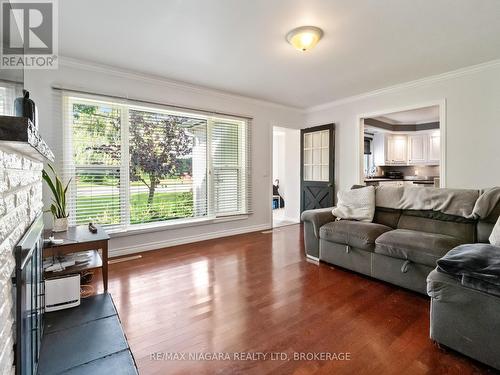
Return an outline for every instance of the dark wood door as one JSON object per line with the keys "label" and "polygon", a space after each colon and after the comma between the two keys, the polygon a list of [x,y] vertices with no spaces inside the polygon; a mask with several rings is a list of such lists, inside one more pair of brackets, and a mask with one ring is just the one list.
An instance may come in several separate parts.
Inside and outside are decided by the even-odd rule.
{"label": "dark wood door", "polygon": [[335,145],[335,124],[328,124],[301,130],[301,211],[320,208],[331,207],[334,205],[334,167]]}

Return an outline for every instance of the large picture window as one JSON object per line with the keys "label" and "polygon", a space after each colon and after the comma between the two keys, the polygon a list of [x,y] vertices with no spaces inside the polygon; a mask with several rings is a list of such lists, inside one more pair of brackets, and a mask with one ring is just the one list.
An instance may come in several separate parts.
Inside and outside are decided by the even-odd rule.
{"label": "large picture window", "polygon": [[71,179],[69,195],[70,223],[81,224],[91,221],[115,228],[125,229],[137,226],[152,226],[160,224],[212,219],[222,216],[250,214],[249,124],[247,119],[209,115],[160,107],[151,108],[130,103],[115,102],[84,97],[64,96],[65,148],[64,166],[66,178]]}

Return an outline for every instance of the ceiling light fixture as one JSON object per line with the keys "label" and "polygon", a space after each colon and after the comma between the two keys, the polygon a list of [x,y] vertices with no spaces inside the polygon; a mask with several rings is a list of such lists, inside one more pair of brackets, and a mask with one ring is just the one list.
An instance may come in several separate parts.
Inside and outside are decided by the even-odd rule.
{"label": "ceiling light fixture", "polygon": [[323,32],[320,28],[313,26],[303,26],[294,29],[287,33],[286,40],[296,49],[302,51],[307,51],[313,48],[319,41],[323,37]]}

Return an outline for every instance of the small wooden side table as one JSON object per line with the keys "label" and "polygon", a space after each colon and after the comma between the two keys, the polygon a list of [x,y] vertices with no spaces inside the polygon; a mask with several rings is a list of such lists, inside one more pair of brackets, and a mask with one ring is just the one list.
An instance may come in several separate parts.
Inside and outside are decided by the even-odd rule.
{"label": "small wooden side table", "polygon": [[[104,289],[106,292],[108,288],[108,246],[109,236],[100,225],[95,225],[97,229],[97,233],[91,233],[86,225],[69,227],[67,231],[54,233],[54,238],[63,240],[63,244],[44,243],[43,256],[45,258],[56,256],[62,256],[67,254],[93,250],[90,262],[84,265],[76,265],[69,267],[62,271],[44,273],[48,277],[53,277],[65,275],[98,268],[102,268],[102,273]],[[51,229],[44,231],[44,238],[48,238],[52,233]],[[98,253],[101,249],[101,254]]]}

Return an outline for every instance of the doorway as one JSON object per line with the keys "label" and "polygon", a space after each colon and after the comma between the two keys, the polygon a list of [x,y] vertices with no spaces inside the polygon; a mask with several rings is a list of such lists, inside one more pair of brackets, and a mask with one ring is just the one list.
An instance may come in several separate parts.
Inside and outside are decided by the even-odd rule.
{"label": "doorway", "polygon": [[272,227],[277,227],[299,223],[300,221],[300,130],[274,126],[272,134],[273,138],[272,165],[272,182],[273,186],[272,203]]}
{"label": "doorway", "polygon": [[334,123],[303,129],[301,131],[301,211],[308,210],[331,207],[334,205],[334,196],[335,188],[334,184],[335,146],[335,125]]}

